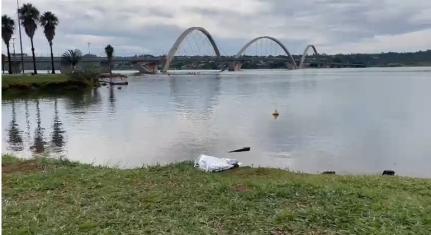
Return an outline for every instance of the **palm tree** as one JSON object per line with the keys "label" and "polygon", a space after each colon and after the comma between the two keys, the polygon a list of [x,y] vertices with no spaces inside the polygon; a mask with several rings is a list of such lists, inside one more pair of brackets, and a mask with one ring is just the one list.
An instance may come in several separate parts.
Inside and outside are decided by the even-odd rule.
{"label": "palm tree", "polygon": [[114,49],[109,43],[105,48],[105,51],[107,56],[109,68],[110,78],[110,82],[112,82],[112,61]]}
{"label": "palm tree", "polygon": [[63,65],[66,65],[71,66],[73,73],[75,70],[76,66],[81,59],[82,55],[81,51],[78,49],[74,49],[76,50],[68,50],[64,53],[63,53],[61,61]]}
{"label": "palm tree", "polygon": [[5,59],[6,56],[2,53],[2,73],[4,73],[4,69]]}
{"label": "palm tree", "polygon": [[8,70],[9,74],[12,74],[11,58],[10,56],[9,43],[15,27],[14,21],[8,16],[7,15],[3,15],[2,18],[2,37],[5,43],[7,48],[8,64]]}
{"label": "palm tree", "polygon": [[29,36],[31,43],[31,47],[33,60],[34,74],[37,74],[36,63],[35,55],[34,51],[33,38],[35,31],[37,27],[37,23],[39,20],[39,13],[38,9],[33,6],[32,4],[28,3],[22,6],[18,11],[21,22],[25,29],[26,34]]}
{"label": "palm tree", "polygon": [[40,18],[40,23],[43,28],[44,26],[44,33],[49,43],[50,47],[51,54],[51,58],[52,74],[55,74],[54,63],[53,53],[52,48],[52,41],[55,35],[55,29],[58,24],[58,19],[54,14],[49,11],[46,11]]}

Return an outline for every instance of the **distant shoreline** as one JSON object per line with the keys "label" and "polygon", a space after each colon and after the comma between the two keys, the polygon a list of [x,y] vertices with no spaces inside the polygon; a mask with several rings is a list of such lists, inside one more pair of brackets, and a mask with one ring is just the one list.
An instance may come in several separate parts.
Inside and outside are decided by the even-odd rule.
{"label": "distant shoreline", "polygon": [[[316,60],[320,63],[334,64],[338,63],[343,64],[357,64],[366,67],[402,67],[431,66],[431,49],[425,51],[409,52],[401,52],[403,53],[394,52],[367,54],[336,54],[330,55],[324,54],[320,54],[316,56],[310,55],[306,57],[305,63],[312,67]],[[165,56],[143,55],[137,56],[117,56],[113,58],[113,70],[137,70],[132,61],[141,60],[145,60],[157,62],[161,66],[164,60]],[[285,56],[271,56],[271,58],[287,59],[280,61],[258,62],[265,59],[263,56],[244,56],[246,57],[253,58],[253,62],[248,63],[244,68],[257,69],[262,67],[269,68],[286,68],[286,63],[289,59]],[[210,61],[213,56],[177,56],[183,60],[172,60],[171,69],[180,68],[187,64],[184,60],[190,59],[193,60],[203,59],[207,61],[197,67],[197,69],[217,69],[219,65]],[[101,66],[106,61],[106,57],[99,57],[95,55],[87,56],[83,55],[81,63],[93,66]],[[51,69],[50,57],[36,57],[37,67],[39,71],[46,71]],[[33,69],[30,56],[24,57],[25,65],[25,70],[29,70]],[[60,57],[54,57],[56,70],[60,68]],[[294,60],[299,62],[301,55],[293,55]],[[232,56],[221,56],[221,58],[232,58]],[[7,61],[5,61],[5,69],[7,69]]]}

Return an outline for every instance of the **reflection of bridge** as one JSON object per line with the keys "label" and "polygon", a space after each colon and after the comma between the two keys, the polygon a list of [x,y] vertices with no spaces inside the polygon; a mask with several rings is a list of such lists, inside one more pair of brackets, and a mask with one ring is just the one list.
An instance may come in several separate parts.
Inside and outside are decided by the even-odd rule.
{"label": "reflection of bridge", "polygon": [[[323,66],[328,67],[349,67],[354,65],[327,63],[315,60],[319,57],[317,49],[314,45],[308,45],[305,49],[299,60],[295,60],[286,47],[280,40],[270,36],[262,36],[254,38],[243,46],[235,56],[222,56],[218,47],[215,41],[209,32],[205,28],[199,27],[192,27],[185,30],[176,40],[166,56],[152,57],[114,57],[114,66],[124,64],[134,65],[135,68],[144,73],[157,73],[160,66],[162,73],[167,73],[173,61],[182,61],[191,63],[208,62],[221,64],[220,69],[224,70],[228,68],[232,71],[238,71],[244,63],[249,63],[258,60],[273,61],[286,63],[288,68],[293,69],[300,69],[305,67],[307,55],[311,48],[313,55],[314,63],[318,65],[317,67]],[[199,32],[203,34],[213,49],[215,56],[176,56],[177,52],[188,36],[194,32]],[[271,56],[262,58],[258,56],[247,56],[243,53],[252,45],[262,40],[268,40],[275,44],[277,47],[281,48],[285,55],[281,56]],[[106,57],[87,57],[83,56],[80,64],[91,64],[107,68],[107,62]],[[50,63],[50,57],[37,57],[37,63]],[[54,57],[54,62],[56,69],[61,68],[61,57]],[[20,66],[20,58],[16,57],[12,57],[13,66]],[[31,62],[31,57],[24,57],[24,62],[28,63]]]}

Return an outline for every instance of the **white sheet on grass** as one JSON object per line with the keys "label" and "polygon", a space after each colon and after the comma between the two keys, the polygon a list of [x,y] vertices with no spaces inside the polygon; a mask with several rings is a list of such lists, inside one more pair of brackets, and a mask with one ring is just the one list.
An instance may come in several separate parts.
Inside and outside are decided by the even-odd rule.
{"label": "white sheet on grass", "polygon": [[225,170],[230,169],[236,166],[241,164],[238,160],[226,158],[219,158],[202,154],[201,154],[197,160],[195,160],[195,162],[194,166],[199,168],[204,171],[209,172],[216,172]]}

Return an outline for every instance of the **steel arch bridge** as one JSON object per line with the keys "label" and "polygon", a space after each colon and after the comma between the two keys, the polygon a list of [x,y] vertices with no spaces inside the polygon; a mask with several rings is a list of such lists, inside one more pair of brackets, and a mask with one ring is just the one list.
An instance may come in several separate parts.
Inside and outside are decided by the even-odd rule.
{"label": "steel arch bridge", "polygon": [[235,56],[235,58],[239,58],[244,52],[247,48],[257,41],[264,39],[268,39],[274,42],[279,45],[289,58],[290,58],[291,62],[295,69],[297,68],[296,62],[288,50],[281,41],[273,37],[269,36],[261,36],[253,39],[244,45],[240,50]]}
{"label": "steel arch bridge", "polygon": [[217,57],[220,57],[220,52],[212,36],[211,35],[205,28],[201,27],[191,27],[187,29],[178,37],[166,56],[166,59],[163,67],[162,72],[165,73],[167,72],[172,61],[181,44],[188,35],[194,31],[199,31],[203,33],[207,38],[211,44]]}
{"label": "steel arch bridge", "polygon": [[308,50],[311,48],[313,51],[314,55],[319,55],[317,50],[316,49],[314,45],[310,44],[309,46],[308,44],[304,51],[300,61],[299,68],[302,69],[303,67],[304,62],[307,55]]}
{"label": "steel arch bridge", "polygon": [[[303,68],[305,59],[307,55],[307,52],[312,48],[314,55],[318,55],[317,48],[313,45],[308,45],[305,49],[301,58],[298,66],[295,60],[288,50],[286,46],[282,42],[276,38],[269,36],[261,36],[253,39],[246,43],[238,52],[234,57],[226,60],[233,62],[231,66],[235,68],[239,65],[238,67],[239,69],[241,64],[237,61],[241,60],[241,56],[247,49],[249,47],[256,42],[263,39],[267,39],[272,41],[279,45],[288,57],[294,69],[299,69]],[[169,51],[165,58],[163,66],[161,72],[166,74],[170,65],[181,45],[186,38],[190,34],[194,31],[198,31],[205,35],[212,47],[214,51],[217,58],[222,58],[218,47],[210,33],[206,29],[202,27],[190,27],[181,33],[172,46]]]}

